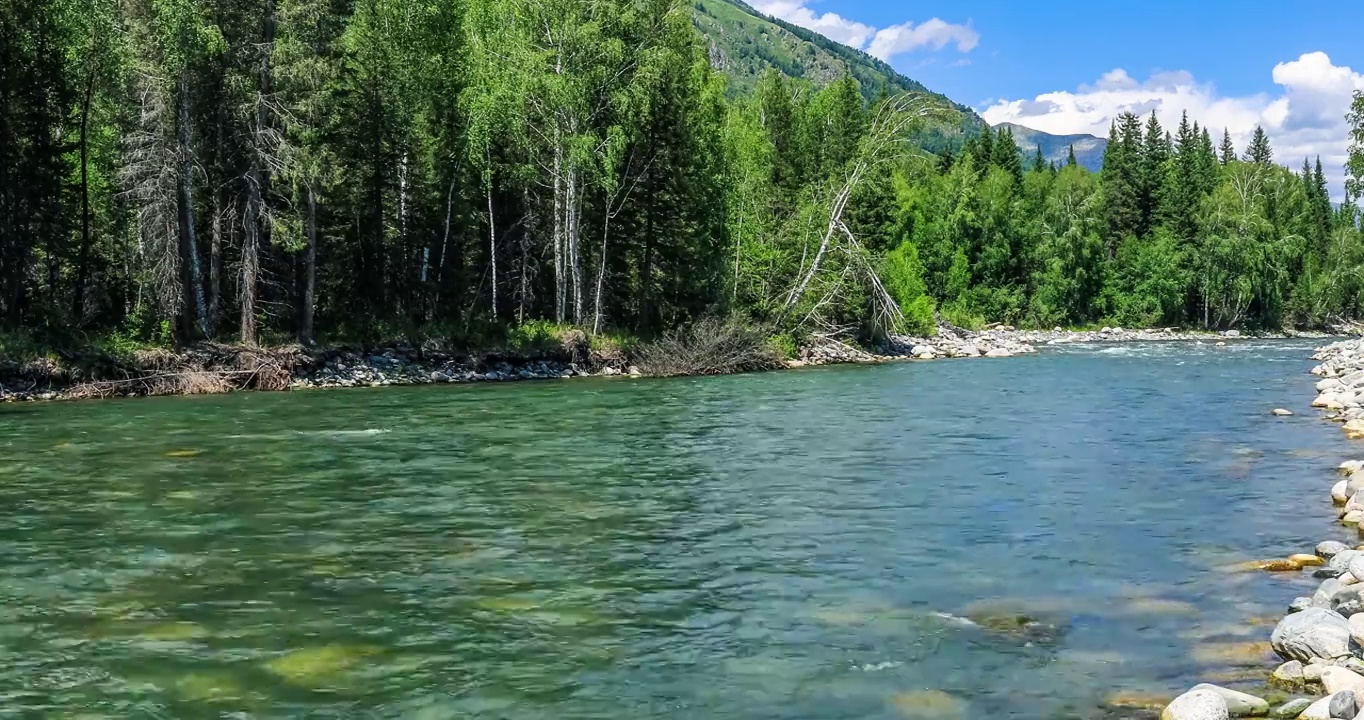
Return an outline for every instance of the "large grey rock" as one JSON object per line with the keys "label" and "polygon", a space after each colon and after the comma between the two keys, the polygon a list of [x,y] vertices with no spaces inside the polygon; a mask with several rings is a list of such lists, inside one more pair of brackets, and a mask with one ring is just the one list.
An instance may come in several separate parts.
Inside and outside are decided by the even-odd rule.
{"label": "large grey rock", "polygon": [[1210,684],[1204,683],[1194,687],[1190,691],[1207,690],[1217,693],[1224,700],[1230,717],[1249,717],[1262,716],[1268,713],[1269,703],[1265,700],[1256,696]]}
{"label": "large grey rock", "polygon": [[1274,718],[1296,718],[1305,710],[1312,705],[1313,700],[1306,698],[1295,698],[1288,701],[1271,711],[1270,716]]}
{"label": "large grey rock", "polygon": [[1315,550],[1317,555],[1325,559],[1329,560],[1341,553],[1352,549],[1344,543],[1337,541],[1323,541],[1316,546]]}
{"label": "large grey rock", "polygon": [[1332,605],[1332,599],[1338,591],[1348,586],[1343,585],[1337,578],[1331,578],[1322,582],[1312,596],[1312,600],[1314,607],[1330,609]]}
{"label": "large grey rock", "polygon": [[1356,614],[1347,621],[1347,626],[1350,634],[1355,643],[1364,646],[1364,614]]}
{"label": "large grey rock", "polygon": [[1353,720],[1359,711],[1354,691],[1346,690],[1335,693],[1330,696],[1330,701],[1328,710],[1331,717],[1340,720]]}
{"label": "large grey rock", "polygon": [[1312,603],[1312,598],[1308,597],[1298,597],[1291,602],[1288,609],[1289,614],[1301,612],[1312,607],[1314,607]]}
{"label": "large grey rock", "polygon": [[1350,549],[1338,553],[1329,559],[1327,563],[1327,567],[1344,571],[1348,571],[1349,564],[1353,559],[1361,554],[1361,551]]}
{"label": "large grey rock", "polygon": [[[1364,677],[1344,667],[1332,666],[1326,668],[1322,671],[1321,682],[1328,694],[1333,694],[1345,691],[1364,693]],[[1353,713],[1349,716],[1353,719]]]}
{"label": "large grey rock", "polygon": [[1195,688],[1174,699],[1161,713],[1161,720],[1229,720],[1230,714],[1226,702],[1220,694],[1211,690]]}
{"label": "large grey rock", "polygon": [[1271,635],[1271,646],[1285,660],[1296,659],[1307,663],[1315,659],[1331,659],[1350,655],[1350,633],[1347,619],[1330,610],[1314,607],[1301,612],[1288,615],[1281,620]]}

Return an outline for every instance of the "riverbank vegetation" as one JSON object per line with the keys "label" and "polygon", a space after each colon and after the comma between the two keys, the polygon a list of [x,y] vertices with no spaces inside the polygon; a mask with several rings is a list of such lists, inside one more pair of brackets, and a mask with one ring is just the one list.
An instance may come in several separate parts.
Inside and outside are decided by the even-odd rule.
{"label": "riverbank vegetation", "polygon": [[232,341],[246,346],[438,337],[470,345],[515,343],[529,322],[676,341],[704,318],[731,318],[782,336],[781,346],[821,335],[927,334],[939,319],[967,327],[989,321],[1044,327],[1096,323],[1242,328],[1318,326],[1364,311],[1364,252],[1357,204],[1364,175],[1364,99],[1357,99],[1347,202],[1333,205],[1320,162],[1306,157],[1299,172],[1278,165],[1265,133],[1238,151],[1223,134],[1188,120],[1173,130],[1128,114],[1116,120],[1102,174],[1021,156],[1008,131],[961,135],[961,117],[939,98],[866,87],[850,76],[819,87],[769,71],[749,93],[729,92],[686,5],[672,0],[231,0],[33,0],[0,9],[0,311],[2,329],[41,347],[101,337],[102,348]]}

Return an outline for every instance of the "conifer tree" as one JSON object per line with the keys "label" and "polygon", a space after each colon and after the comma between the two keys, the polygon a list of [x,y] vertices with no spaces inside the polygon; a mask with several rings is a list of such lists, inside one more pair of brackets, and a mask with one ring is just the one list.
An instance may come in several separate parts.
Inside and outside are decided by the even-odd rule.
{"label": "conifer tree", "polygon": [[1236,159],[1236,152],[1228,129],[1224,129],[1224,136],[1219,149],[1219,154],[1218,158],[1221,165],[1226,166]]}
{"label": "conifer tree", "polygon": [[992,164],[1005,170],[1017,181],[1022,181],[1023,170],[1021,154],[1014,137],[1011,129],[1007,127],[1002,127],[993,141],[992,150]]}
{"label": "conifer tree", "polygon": [[1075,167],[1079,165],[1075,154],[1073,143],[1068,148],[1067,158],[1065,163],[1067,167]]}
{"label": "conifer tree", "polygon": [[1245,160],[1250,163],[1264,167],[1271,165],[1273,160],[1273,154],[1269,139],[1262,127],[1257,125],[1245,155]]}
{"label": "conifer tree", "polygon": [[1041,172],[1047,169],[1048,164],[1042,153],[1040,144],[1035,151],[1031,168],[1033,172]]}

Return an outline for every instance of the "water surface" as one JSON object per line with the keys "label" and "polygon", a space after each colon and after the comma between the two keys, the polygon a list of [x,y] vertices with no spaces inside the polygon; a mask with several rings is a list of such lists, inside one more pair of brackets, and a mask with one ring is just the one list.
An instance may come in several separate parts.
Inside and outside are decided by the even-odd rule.
{"label": "water surface", "polygon": [[[1063,347],[1016,359],[899,364],[693,380],[592,380],[0,406],[0,717],[309,718],[1092,718],[1112,691],[1174,692],[1199,679],[1254,683],[1272,667],[1258,646],[1288,600],[1310,586],[1310,578],[1226,573],[1235,561],[1304,551],[1336,535],[1329,506],[1330,469],[1349,453],[1343,438],[1311,412],[1310,343],[1277,341],[1216,348],[1191,344]],[[1019,616],[1043,622],[1040,629],[997,631]],[[995,622],[996,632],[962,623],[943,613]],[[1272,407],[1295,409],[1296,418],[1271,418]]]}

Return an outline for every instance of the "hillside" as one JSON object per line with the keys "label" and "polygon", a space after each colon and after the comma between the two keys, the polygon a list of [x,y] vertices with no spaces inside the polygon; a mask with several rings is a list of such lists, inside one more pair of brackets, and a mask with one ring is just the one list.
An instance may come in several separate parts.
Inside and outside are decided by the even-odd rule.
{"label": "hillside", "polygon": [[942,127],[923,145],[957,144],[963,132],[977,131],[987,125],[971,108],[953,101],[900,74],[884,62],[811,31],[761,14],[740,0],[695,0],[693,4],[695,25],[708,42],[712,65],[727,75],[731,95],[741,97],[752,92],[761,76],[772,67],[788,77],[807,81],[819,88],[849,73],[859,82],[864,96],[873,101],[884,92],[914,92],[927,94],[937,99],[960,120],[952,127]]}
{"label": "hillside", "polygon": [[1016,143],[1022,151],[1025,158],[1030,160],[1040,145],[1044,159],[1060,164],[1066,161],[1070,146],[1074,148],[1077,162],[1088,169],[1097,172],[1102,168],[1103,158],[1107,145],[1106,139],[1087,134],[1055,135],[1012,123],[1000,123],[996,128],[1007,127],[1012,130]]}

